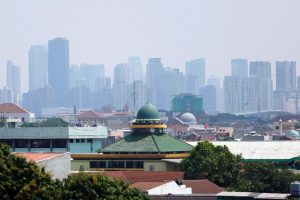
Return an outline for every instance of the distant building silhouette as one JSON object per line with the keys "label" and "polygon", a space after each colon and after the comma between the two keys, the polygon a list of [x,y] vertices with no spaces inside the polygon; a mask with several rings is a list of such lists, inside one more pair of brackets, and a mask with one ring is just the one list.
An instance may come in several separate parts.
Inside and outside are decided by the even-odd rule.
{"label": "distant building silhouette", "polygon": [[55,102],[56,106],[64,106],[68,103],[66,101],[67,92],[69,88],[69,41],[63,38],[56,38],[48,41],[48,71],[49,85],[54,88],[55,94]]}
{"label": "distant building silhouette", "polygon": [[11,89],[13,93],[13,101],[15,104],[19,104],[21,92],[21,70],[19,66],[14,65],[12,61],[9,60],[7,63],[7,81],[6,83],[7,87]]}

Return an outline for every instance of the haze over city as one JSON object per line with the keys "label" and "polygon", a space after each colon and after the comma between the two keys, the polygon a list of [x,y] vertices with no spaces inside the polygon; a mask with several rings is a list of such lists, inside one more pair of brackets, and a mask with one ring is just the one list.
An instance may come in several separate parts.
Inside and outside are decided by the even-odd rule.
{"label": "haze over city", "polygon": [[300,5],[300,1],[278,1],[270,0],[264,1],[254,0],[240,1],[236,0],[220,1],[135,1],[76,1],[72,0],[60,1],[30,1],[0,1],[0,14],[1,33],[0,42],[0,87],[5,86],[6,60],[11,60],[17,65],[21,67],[22,78],[21,85],[23,92],[28,90],[28,52],[31,45],[42,44],[47,44],[48,40],[58,37],[66,37],[70,43],[70,64],[90,63],[95,64],[104,64],[108,75],[112,76],[114,66],[120,63],[127,62],[129,56],[140,56],[144,69],[149,57],[161,57],[165,67],[176,67],[184,71],[184,65],[186,61],[198,58],[206,58],[206,65],[207,77],[211,74],[215,74],[222,78],[230,73],[230,59],[235,58],[245,58],[250,61],[261,60],[272,62],[272,73],[274,77],[275,71],[274,65],[276,60],[291,60],[300,62],[300,26],[298,22],[300,15],[298,9]]}

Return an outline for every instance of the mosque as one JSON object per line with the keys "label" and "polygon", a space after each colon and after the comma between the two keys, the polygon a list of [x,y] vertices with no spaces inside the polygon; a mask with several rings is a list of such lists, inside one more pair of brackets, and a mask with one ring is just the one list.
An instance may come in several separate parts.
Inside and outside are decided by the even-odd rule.
{"label": "mosque", "polygon": [[137,118],[130,124],[131,134],[128,135],[103,149],[99,153],[87,154],[72,154],[71,168],[73,171],[84,170],[92,171],[113,170],[129,170],[152,171],[179,171],[179,165],[181,160],[189,155],[189,151],[194,147],[186,143],[171,136],[167,132],[167,126],[160,119],[159,113],[156,107],[149,103],[147,103],[137,112]]}

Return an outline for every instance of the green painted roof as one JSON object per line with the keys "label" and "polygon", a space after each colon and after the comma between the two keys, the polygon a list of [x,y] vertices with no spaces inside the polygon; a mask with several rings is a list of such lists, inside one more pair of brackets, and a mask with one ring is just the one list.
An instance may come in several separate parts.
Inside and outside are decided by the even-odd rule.
{"label": "green painted roof", "polygon": [[140,108],[137,114],[137,120],[142,120],[146,119],[147,120],[158,120],[160,119],[158,110],[157,109],[155,106],[149,103],[146,103],[145,105]]}
{"label": "green painted roof", "polygon": [[129,135],[118,141],[108,146],[102,150],[100,152],[107,153],[149,153],[154,152],[152,153],[158,152],[156,153],[179,152],[187,152],[189,151],[194,147],[190,145],[167,134],[155,133],[151,134],[133,134]]}

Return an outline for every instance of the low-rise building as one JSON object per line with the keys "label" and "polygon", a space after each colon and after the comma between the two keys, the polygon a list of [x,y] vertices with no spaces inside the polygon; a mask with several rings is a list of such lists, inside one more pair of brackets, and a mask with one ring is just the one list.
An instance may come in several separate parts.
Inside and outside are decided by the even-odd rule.
{"label": "low-rise building", "polygon": [[3,119],[13,120],[11,119],[17,120],[21,122],[33,122],[35,121],[35,117],[34,113],[32,113],[22,108],[15,104],[11,103],[2,103],[4,104],[0,104],[0,117]]}

